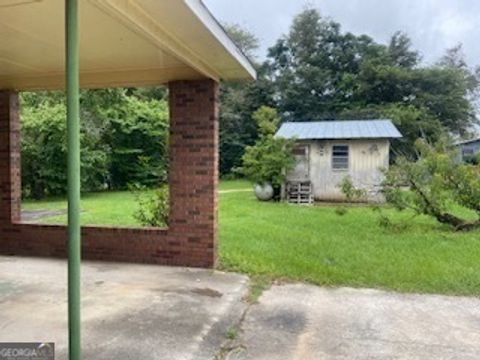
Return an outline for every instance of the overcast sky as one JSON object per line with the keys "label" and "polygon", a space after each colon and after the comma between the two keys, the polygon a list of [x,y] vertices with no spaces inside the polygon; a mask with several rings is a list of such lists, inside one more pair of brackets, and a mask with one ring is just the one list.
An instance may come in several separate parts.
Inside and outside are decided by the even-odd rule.
{"label": "overcast sky", "polygon": [[242,25],[254,33],[261,40],[260,58],[264,58],[267,49],[283,34],[287,33],[293,17],[309,4],[318,8],[323,16],[327,16],[340,23],[345,30],[358,34],[364,33],[369,35],[379,42],[386,43],[395,30],[402,30],[410,36],[416,49],[420,51],[426,64],[435,62],[447,48],[462,42],[469,66],[480,65],[480,0],[290,0],[204,0],[205,4],[220,21]]}

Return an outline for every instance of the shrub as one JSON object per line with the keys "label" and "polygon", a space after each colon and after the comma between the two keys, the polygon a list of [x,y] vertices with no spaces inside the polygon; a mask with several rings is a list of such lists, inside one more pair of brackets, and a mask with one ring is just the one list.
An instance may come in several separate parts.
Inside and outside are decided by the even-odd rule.
{"label": "shrub", "polygon": [[[80,119],[81,140],[82,191],[98,191],[106,188],[125,189],[130,182],[139,183],[151,187],[166,181],[168,169],[168,135],[169,131],[168,106],[166,100],[148,100],[136,97],[133,90],[119,89],[83,90],[80,97],[81,107]],[[42,92],[34,93],[26,92],[21,94],[22,140],[22,188],[24,196],[38,198],[51,195],[60,195],[66,193],[66,113],[64,92]]]}
{"label": "shrub", "polygon": [[280,121],[276,109],[265,106],[262,106],[252,115],[257,125],[257,129],[260,136],[255,145],[247,147],[245,153],[242,158],[243,166],[236,171],[255,183],[271,183],[274,188],[279,188],[285,180],[285,174],[294,164],[293,148],[294,144],[294,140],[281,138],[276,138],[274,135]]}
{"label": "shrub", "polygon": [[169,200],[169,189],[166,185],[152,192],[146,192],[143,186],[136,185],[136,186],[131,187],[137,203],[137,208],[133,216],[143,226],[160,227],[164,227],[168,226],[168,220],[170,207]]}
{"label": "shrub", "polygon": [[367,194],[365,189],[358,188],[354,185],[352,180],[350,176],[345,176],[342,180],[339,186],[342,192],[346,197],[347,201],[352,202],[356,201],[360,201],[365,198]]}
{"label": "shrub", "polygon": [[271,135],[265,137],[257,142],[254,146],[248,147],[243,157],[243,166],[240,171],[244,176],[255,183],[260,183],[269,182],[275,187],[280,187],[285,180],[285,173],[294,165],[293,148],[294,141],[281,138],[275,138]]}
{"label": "shrub", "polygon": [[[65,104],[61,102],[56,104],[42,103],[36,107],[28,106],[24,107],[22,113],[22,175],[23,195],[27,197],[40,198],[45,196],[60,195],[66,193],[67,183],[66,114]],[[101,189],[104,183],[108,164],[105,147],[99,135],[89,127],[82,122],[81,135],[82,190],[87,191]]]}

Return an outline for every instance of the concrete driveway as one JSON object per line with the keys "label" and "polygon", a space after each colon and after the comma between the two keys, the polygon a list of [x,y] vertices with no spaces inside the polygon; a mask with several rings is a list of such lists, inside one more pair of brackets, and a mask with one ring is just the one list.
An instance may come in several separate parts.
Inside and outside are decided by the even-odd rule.
{"label": "concrete driveway", "polygon": [[[90,360],[185,360],[213,359],[218,360],[402,359],[480,359],[480,299],[474,298],[400,294],[382,291],[343,288],[329,289],[300,284],[288,285],[276,285],[263,293],[257,304],[247,305],[243,300],[248,290],[248,279],[241,275],[182,268],[94,262],[84,262],[83,267],[83,358]],[[66,263],[62,260],[0,257],[0,342],[56,342],[57,359],[67,359]]]}
{"label": "concrete driveway", "polygon": [[407,295],[374,290],[360,290],[347,288],[329,289],[299,284],[295,285],[276,286],[264,293],[257,305],[250,308],[243,324],[236,348],[229,355],[228,360],[284,360],[357,359],[417,359],[425,360],[456,359],[480,359],[480,299],[470,298],[423,295]]}
{"label": "concrete driveway", "polygon": [[[238,321],[245,308],[242,298],[247,292],[248,285],[246,276],[211,271],[169,267],[93,262],[83,262],[82,273],[83,360],[121,360],[125,359],[140,360],[193,360],[214,358],[226,339],[225,335],[229,327]],[[0,342],[55,342],[57,359],[67,359],[67,311],[66,262],[61,260],[8,257],[0,257]]]}

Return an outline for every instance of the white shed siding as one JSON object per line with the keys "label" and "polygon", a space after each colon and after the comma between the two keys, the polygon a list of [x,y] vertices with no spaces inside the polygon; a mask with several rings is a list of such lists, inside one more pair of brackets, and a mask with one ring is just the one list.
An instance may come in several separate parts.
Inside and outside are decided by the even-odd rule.
{"label": "white shed siding", "polygon": [[[373,139],[371,140],[358,139],[354,140],[318,140],[302,141],[301,144],[308,144],[309,148],[309,167],[310,181],[312,182],[315,200],[332,201],[344,200],[344,196],[338,186],[345,176],[350,176],[353,182],[356,187],[365,189],[368,193],[369,200],[374,201],[380,201],[382,198],[378,192],[383,176],[381,169],[388,168],[389,162],[389,150],[390,144],[388,139]],[[335,145],[349,145],[349,169],[344,171],[332,170],[332,147]],[[287,180],[293,180],[288,173]]]}

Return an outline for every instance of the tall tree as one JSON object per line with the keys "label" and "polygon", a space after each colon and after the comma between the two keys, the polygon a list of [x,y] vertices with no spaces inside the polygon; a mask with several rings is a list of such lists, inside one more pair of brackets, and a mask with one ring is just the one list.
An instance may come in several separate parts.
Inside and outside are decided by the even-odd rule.
{"label": "tall tree", "polygon": [[259,41],[257,37],[251,32],[238,24],[223,24],[224,29],[235,43],[242,51],[251,61],[255,61],[257,57],[257,51],[259,47]]}
{"label": "tall tree", "polygon": [[[220,173],[223,175],[230,173],[232,169],[241,166],[241,160],[247,146],[254,144],[257,138],[257,126],[251,114],[263,105],[274,105],[273,96],[273,90],[270,82],[266,77],[265,67],[254,63],[254,65],[257,69],[257,80],[254,82],[225,82],[221,83],[220,92],[221,101],[220,116]],[[237,44],[242,51],[251,59],[255,60],[259,42],[253,34],[237,25],[228,25],[223,25],[231,37]]]}
{"label": "tall tree", "polygon": [[419,53],[412,48],[411,40],[403,32],[395,32],[388,45],[382,45],[365,35],[356,35],[341,31],[340,24],[322,17],[316,9],[307,9],[295,17],[289,33],[278,40],[270,50],[267,64],[274,86],[278,108],[283,120],[306,121],[360,117],[392,116],[408,139],[400,144],[400,152],[414,151],[413,144],[417,136],[425,136],[434,142],[443,130],[453,134],[463,134],[476,122],[475,101],[478,97],[478,76],[466,65],[460,47],[450,49],[442,60],[434,66],[421,66]]}
{"label": "tall tree", "polygon": [[[93,191],[103,189],[107,184],[115,188],[126,188],[129,183],[137,183],[148,186],[153,186],[166,180],[166,173],[168,166],[167,146],[168,138],[168,114],[166,101],[151,99],[163,93],[162,89],[119,89],[85,90],[81,92],[81,100],[82,191]],[[62,92],[22,93],[22,182],[24,195],[39,198],[46,195],[58,195],[66,192],[66,161],[65,98]]]}
{"label": "tall tree", "polygon": [[412,44],[411,40],[408,35],[400,31],[396,31],[391,38],[388,48],[388,52],[390,57],[393,64],[397,66],[411,68],[418,65],[420,59],[418,51],[412,50]]}
{"label": "tall tree", "polygon": [[387,52],[385,47],[374,43],[372,39],[366,35],[356,36],[350,33],[342,33],[340,25],[333,21],[322,18],[318,11],[314,9],[307,9],[295,18],[288,35],[280,39],[269,51],[269,64],[279,101],[280,110],[284,118],[295,121],[306,121],[333,118],[353,101],[357,77],[363,61],[369,59],[376,63],[387,62]]}

